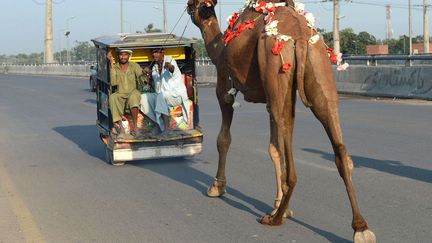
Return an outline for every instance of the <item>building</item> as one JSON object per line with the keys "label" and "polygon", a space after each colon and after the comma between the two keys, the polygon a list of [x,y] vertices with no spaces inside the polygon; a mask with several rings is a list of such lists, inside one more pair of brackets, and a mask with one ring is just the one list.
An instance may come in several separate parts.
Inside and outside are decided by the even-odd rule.
{"label": "building", "polygon": [[370,55],[386,54],[390,53],[388,51],[388,45],[367,45],[366,48],[367,54]]}
{"label": "building", "polygon": [[[413,54],[424,54],[424,48],[423,43],[413,43],[412,46]],[[429,50],[432,51],[432,43],[430,43],[429,46]]]}

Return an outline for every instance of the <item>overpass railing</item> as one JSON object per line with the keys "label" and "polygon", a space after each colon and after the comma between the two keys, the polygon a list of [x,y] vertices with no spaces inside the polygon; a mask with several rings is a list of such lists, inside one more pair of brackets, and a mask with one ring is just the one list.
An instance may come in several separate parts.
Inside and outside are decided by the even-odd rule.
{"label": "overpass railing", "polygon": [[[420,55],[344,55],[343,60],[351,65],[376,66],[409,66],[428,65],[432,65],[432,54],[422,54]],[[196,66],[202,66],[213,65],[209,58],[196,58]]]}
{"label": "overpass railing", "polygon": [[432,54],[423,54],[421,55],[360,55],[344,55],[343,60],[351,65],[381,66],[385,65],[398,66],[407,66],[428,65],[432,65]]}

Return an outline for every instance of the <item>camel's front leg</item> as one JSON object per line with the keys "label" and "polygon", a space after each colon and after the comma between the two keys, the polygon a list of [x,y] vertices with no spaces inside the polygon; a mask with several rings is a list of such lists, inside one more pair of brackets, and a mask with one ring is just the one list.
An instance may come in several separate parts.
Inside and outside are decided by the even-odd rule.
{"label": "camel's front leg", "polygon": [[225,101],[224,96],[226,92],[225,90],[217,90],[218,99],[222,114],[222,122],[220,131],[217,140],[217,147],[219,156],[218,167],[217,173],[212,186],[208,189],[207,194],[210,197],[218,197],[226,192],[226,182],[225,169],[227,154],[231,141],[230,127],[232,122],[233,114],[232,102],[228,103]]}

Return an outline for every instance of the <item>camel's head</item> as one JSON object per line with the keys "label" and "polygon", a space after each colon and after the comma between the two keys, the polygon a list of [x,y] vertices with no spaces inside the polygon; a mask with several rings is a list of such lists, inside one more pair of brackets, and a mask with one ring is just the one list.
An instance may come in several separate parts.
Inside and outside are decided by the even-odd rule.
{"label": "camel's head", "polygon": [[217,0],[188,0],[187,7],[188,14],[191,16],[192,21],[196,24],[200,23],[200,22],[209,18],[213,16],[216,16],[214,8],[217,3]]}

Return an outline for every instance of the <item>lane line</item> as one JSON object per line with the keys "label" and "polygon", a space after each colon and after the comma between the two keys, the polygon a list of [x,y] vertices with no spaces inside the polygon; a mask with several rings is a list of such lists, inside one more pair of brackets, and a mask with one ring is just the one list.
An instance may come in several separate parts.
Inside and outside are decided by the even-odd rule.
{"label": "lane line", "polygon": [[[312,167],[323,170],[331,172],[337,172],[337,169],[335,164],[333,162],[334,167],[330,167],[325,165],[318,164],[309,162],[303,159],[301,159],[297,157],[294,158],[294,163],[296,164],[300,164]],[[261,153],[268,154],[268,151],[266,151],[262,149],[257,149],[255,150]]]}
{"label": "lane line", "polygon": [[25,241],[29,243],[31,242],[40,243],[44,243],[46,242],[35,221],[34,222],[33,216],[23,200],[20,196],[11,179],[8,174],[4,164],[0,162],[0,186],[3,190],[8,201],[16,217],[17,217],[18,223],[24,235]]}

